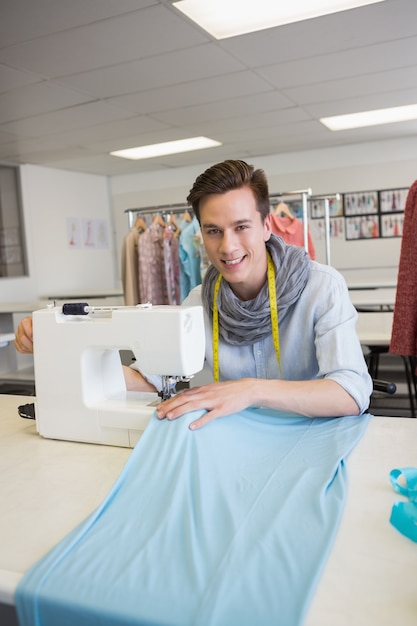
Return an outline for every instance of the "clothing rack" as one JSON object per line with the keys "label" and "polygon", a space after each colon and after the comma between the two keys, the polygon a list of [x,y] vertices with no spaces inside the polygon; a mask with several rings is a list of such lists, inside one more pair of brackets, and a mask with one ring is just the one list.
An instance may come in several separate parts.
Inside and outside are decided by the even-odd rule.
{"label": "clothing rack", "polygon": [[[272,193],[269,197],[271,205],[274,206],[288,197],[292,198],[297,197],[301,198],[302,202],[303,228],[304,249],[308,252],[308,200],[311,197],[312,191],[310,187],[305,189]],[[129,229],[133,228],[134,222],[136,218],[142,215],[161,213],[163,215],[179,214],[186,211],[192,212],[189,205],[184,203],[179,203],[175,204],[167,204],[136,208],[129,208],[124,211],[128,216]]]}
{"label": "clothing rack", "polygon": [[308,198],[311,196],[312,192],[311,188],[307,188],[307,189],[273,193],[269,195],[271,205],[273,206],[277,204],[287,197],[300,197],[302,201],[303,231],[304,247],[307,253],[309,252],[308,247]]}
{"label": "clothing rack", "polygon": [[326,264],[331,265],[330,258],[330,200],[340,200],[341,196],[338,192],[337,194],[325,195],[317,195],[309,197],[309,201],[324,200],[324,208],[325,230],[325,242],[326,260]]}
{"label": "clothing rack", "polygon": [[124,213],[128,215],[128,224],[130,229],[133,228],[134,223],[136,218],[142,215],[161,214],[163,215],[180,214],[186,211],[192,214],[192,210],[187,204],[183,203],[176,204],[168,204],[145,207],[135,208],[131,208],[125,209]]}

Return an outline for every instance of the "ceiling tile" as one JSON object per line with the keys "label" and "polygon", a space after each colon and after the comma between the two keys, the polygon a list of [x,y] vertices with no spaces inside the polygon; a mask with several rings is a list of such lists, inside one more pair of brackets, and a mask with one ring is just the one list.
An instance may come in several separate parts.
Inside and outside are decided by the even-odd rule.
{"label": "ceiling tile", "polygon": [[57,111],[11,122],[7,124],[3,124],[1,128],[9,132],[35,137],[42,135],[54,134],[59,131],[87,127],[98,122],[103,122],[121,118],[125,115],[123,111],[102,102],[94,102],[75,106]]}
{"label": "ceiling tile", "polygon": [[167,111],[181,107],[186,107],[214,102],[234,97],[249,96],[270,91],[274,88],[266,81],[254,72],[244,70],[239,72],[189,81],[180,84],[172,85],[126,95],[110,99],[108,101],[139,113],[154,113],[160,111]]}
{"label": "ceiling tile", "polygon": [[127,13],[156,4],[158,0],[110,0],[72,0],[68,2],[58,2],[54,0],[8,0],[2,0],[1,5],[0,38],[0,48],[73,28]]}
{"label": "ceiling tile", "polygon": [[392,91],[389,90],[381,93],[338,99],[323,101],[318,103],[304,104],[303,108],[314,117],[318,118],[357,112],[369,110],[413,104],[417,103],[417,88],[407,89],[408,90]]}
{"label": "ceiling tile", "polygon": [[281,89],[289,87],[307,86],[327,81],[363,76],[365,81],[369,74],[384,72],[390,70],[396,71],[402,68],[415,65],[417,52],[417,36],[403,39],[337,52],[330,55],[319,55],[308,58],[269,65],[265,67],[257,68],[257,72],[272,84]]}
{"label": "ceiling tile", "polygon": [[28,85],[15,89],[0,94],[0,123],[16,120],[62,109],[90,101],[91,97],[82,94],[67,87],[46,81]]}
{"label": "ceiling tile", "polygon": [[[107,20],[103,20],[5,48],[0,50],[0,61],[18,68],[25,68],[50,78],[56,78],[81,72],[121,64],[129,61],[188,47],[206,42],[208,37],[198,32],[168,8],[158,5]],[[59,50],[59,54],[50,54],[53,49]]]}
{"label": "ceiling tile", "polygon": [[180,84],[190,81],[218,75],[227,74],[245,69],[243,65],[215,44],[204,44],[193,48],[192,51],[187,49],[159,55],[150,59],[143,59],[120,65],[82,73],[64,78],[59,81],[63,84],[78,89],[93,96],[104,98],[129,93],[170,85]]}

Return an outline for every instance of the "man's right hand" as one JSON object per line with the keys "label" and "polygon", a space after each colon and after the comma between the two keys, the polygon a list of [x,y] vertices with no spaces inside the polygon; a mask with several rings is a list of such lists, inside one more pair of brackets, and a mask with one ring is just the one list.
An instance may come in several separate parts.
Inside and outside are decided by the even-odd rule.
{"label": "man's right hand", "polygon": [[18,352],[25,354],[33,354],[33,336],[32,317],[27,317],[22,319],[18,326],[15,337],[14,344]]}

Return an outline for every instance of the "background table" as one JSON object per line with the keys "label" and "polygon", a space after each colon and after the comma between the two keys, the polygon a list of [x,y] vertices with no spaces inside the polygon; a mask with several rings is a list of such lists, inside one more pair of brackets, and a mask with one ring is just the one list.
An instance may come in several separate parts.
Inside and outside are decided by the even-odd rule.
{"label": "background table", "polygon": [[353,304],[357,309],[372,310],[393,310],[394,308],[396,296],[396,288],[375,288],[371,289],[367,288],[368,289],[349,289],[349,295]]}

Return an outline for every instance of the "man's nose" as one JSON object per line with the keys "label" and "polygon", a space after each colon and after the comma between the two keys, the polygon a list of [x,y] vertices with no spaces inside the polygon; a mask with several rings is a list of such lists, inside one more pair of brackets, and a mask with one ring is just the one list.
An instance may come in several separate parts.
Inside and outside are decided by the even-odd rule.
{"label": "man's nose", "polygon": [[225,253],[229,253],[235,249],[236,245],[236,238],[233,232],[225,231],[224,230],[220,243],[220,251]]}

